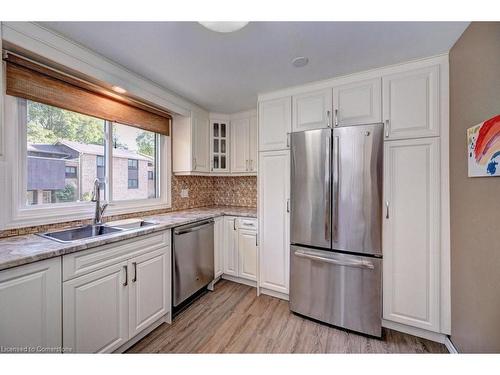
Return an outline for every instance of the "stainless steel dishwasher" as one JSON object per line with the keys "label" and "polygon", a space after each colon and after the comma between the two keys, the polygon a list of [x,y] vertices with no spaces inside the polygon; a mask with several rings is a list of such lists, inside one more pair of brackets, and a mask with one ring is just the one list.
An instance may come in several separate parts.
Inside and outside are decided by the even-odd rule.
{"label": "stainless steel dishwasher", "polygon": [[172,264],[173,268],[173,305],[174,309],[186,301],[197,292],[205,287],[214,280],[214,219],[209,219],[177,227],[173,231],[173,260]]}

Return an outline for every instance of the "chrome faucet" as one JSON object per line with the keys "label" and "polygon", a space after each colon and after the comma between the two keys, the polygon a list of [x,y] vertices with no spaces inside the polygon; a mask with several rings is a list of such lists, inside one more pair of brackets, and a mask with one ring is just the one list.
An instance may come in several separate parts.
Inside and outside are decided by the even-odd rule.
{"label": "chrome faucet", "polygon": [[97,177],[94,181],[94,187],[91,201],[96,203],[95,210],[94,225],[98,225],[102,224],[102,220],[103,214],[105,210],[108,205],[109,204],[105,203],[101,206],[100,189],[100,182],[98,178]]}

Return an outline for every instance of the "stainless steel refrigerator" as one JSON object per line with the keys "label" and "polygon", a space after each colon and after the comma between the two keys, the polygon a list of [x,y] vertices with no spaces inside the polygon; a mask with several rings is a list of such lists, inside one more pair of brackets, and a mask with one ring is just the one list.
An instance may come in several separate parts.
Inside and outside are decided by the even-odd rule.
{"label": "stainless steel refrigerator", "polygon": [[381,337],[381,319],[382,303],[381,298],[382,252],[381,243],[383,124],[377,124],[313,130],[291,134],[291,183],[290,310],[326,323],[374,336]]}

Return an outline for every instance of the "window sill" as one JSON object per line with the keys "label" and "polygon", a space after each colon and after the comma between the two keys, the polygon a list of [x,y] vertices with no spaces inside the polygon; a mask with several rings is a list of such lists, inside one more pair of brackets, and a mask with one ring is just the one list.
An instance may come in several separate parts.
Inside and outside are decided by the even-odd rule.
{"label": "window sill", "polygon": [[[63,207],[37,207],[20,209],[16,213],[5,225],[5,227],[0,229],[11,229],[44,225],[83,220],[88,220],[94,218],[95,208],[95,203],[80,203],[72,205],[66,205]],[[151,202],[139,201],[121,202],[113,203],[106,209],[104,217],[150,211],[167,209],[171,208],[171,204],[168,202],[159,200],[151,200]]]}

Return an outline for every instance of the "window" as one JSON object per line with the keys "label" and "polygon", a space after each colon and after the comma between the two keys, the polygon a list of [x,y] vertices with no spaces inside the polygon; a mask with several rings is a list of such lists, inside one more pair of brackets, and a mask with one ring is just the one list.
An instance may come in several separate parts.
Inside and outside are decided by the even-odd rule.
{"label": "window", "polygon": [[154,133],[133,127],[115,123],[112,128],[113,138],[113,149],[112,151],[114,163],[112,176],[113,183],[112,194],[114,200],[121,201],[128,200],[149,199],[158,197],[158,191],[156,178],[150,179],[149,171],[156,171],[157,159],[157,151],[159,135]]}
{"label": "window", "polygon": [[77,178],[77,171],[76,167],[72,166],[66,166],[65,173],[65,177],[68,178]]}
{"label": "window", "polygon": [[[161,135],[133,127],[114,123],[29,100],[17,99],[21,114],[26,124],[26,142],[27,177],[25,187],[26,206],[43,205],[53,205],[61,203],[82,202],[90,201],[95,179],[101,180],[102,195],[103,199],[114,201],[140,200],[160,198],[157,178],[158,174],[157,170]],[[108,174],[107,165],[112,169]],[[110,186],[105,186],[106,181]]]}

